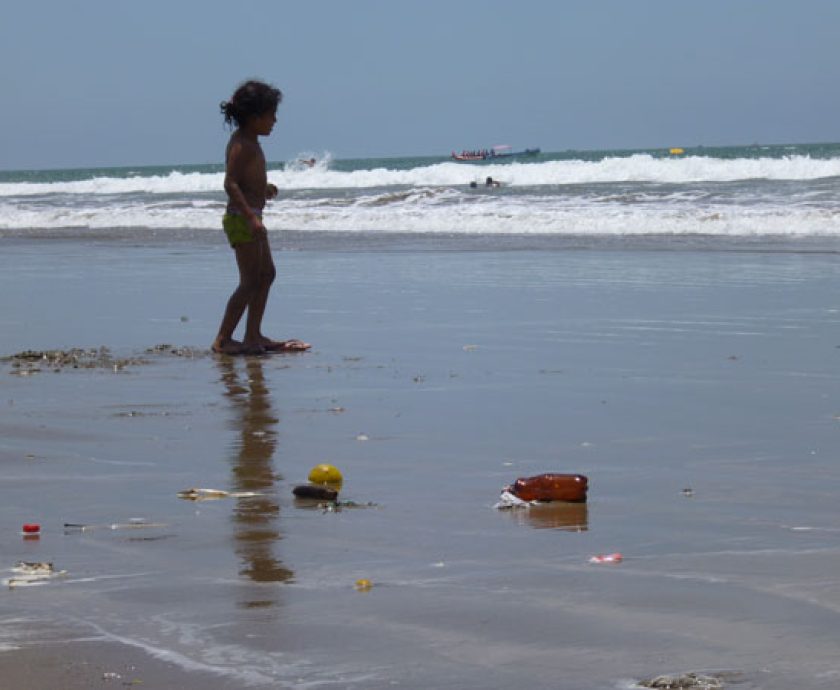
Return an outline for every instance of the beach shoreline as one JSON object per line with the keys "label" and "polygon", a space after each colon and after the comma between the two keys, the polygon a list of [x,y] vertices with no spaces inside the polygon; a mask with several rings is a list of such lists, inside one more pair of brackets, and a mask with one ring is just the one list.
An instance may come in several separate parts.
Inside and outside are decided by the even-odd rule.
{"label": "beach shoreline", "polygon": [[[272,250],[278,253],[308,251],[337,253],[404,252],[448,253],[455,252],[525,252],[538,251],[561,252],[577,251],[642,252],[692,252],[770,254],[840,254],[840,238],[832,235],[819,236],[769,235],[743,235],[650,233],[634,235],[592,234],[546,234],[509,232],[487,235],[452,232],[400,232],[396,231],[356,232],[351,235],[344,231],[276,230],[268,228]],[[76,244],[86,242],[118,248],[123,247],[186,247],[224,251],[229,249],[221,231],[187,228],[152,229],[148,228],[87,228],[28,228],[20,230],[0,230],[0,239],[7,246],[27,247],[42,246],[44,242]]]}

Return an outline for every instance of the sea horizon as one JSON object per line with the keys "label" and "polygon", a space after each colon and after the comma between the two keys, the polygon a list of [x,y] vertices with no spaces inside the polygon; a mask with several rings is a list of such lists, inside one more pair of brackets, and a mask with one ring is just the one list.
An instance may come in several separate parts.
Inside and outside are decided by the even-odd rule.
{"label": "sea horizon", "polygon": [[[569,147],[555,150],[541,149],[540,153],[545,156],[631,155],[637,153],[658,153],[665,156],[670,155],[671,150],[677,148],[688,154],[700,152],[753,149],[761,150],[792,147],[806,147],[815,149],[840,146],[840,142],[830,141],[803,141],[757,142],[730,144],[700,144],[688,145],[677,142],[669,145],[602,148],[594,147]],[[156,170],[162,168],[204,168],[210,166],[224,167],[224,162],[220,159],[205,162],[193,161],[149,163],[133,163],[78,165],[55,165],[24,167],[0,167],[0,178],[22,174],[63,172],[115,170]],[[362,161],[449,160],[454,149],[448,152],[389,154],[361,156],[334,156],[327,152],[304,151],[290,156],[287,160],[279,159],[267,160],[267,166],[271,169],[302,159],[306,156],[317,156],[327,153],[334,164],[356,163]],[[489,149],[500,144],[479,145],[459,147],[457,151],[464,149]],[[515,148],[519,150],[531,148],[531,144]]]}

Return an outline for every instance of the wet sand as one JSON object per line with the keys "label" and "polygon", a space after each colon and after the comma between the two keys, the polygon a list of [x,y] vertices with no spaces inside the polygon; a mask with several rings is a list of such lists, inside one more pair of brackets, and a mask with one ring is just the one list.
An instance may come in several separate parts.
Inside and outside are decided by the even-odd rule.
{"label": "wet sand", "polygon": [[140,688],[177,688],[183,690],[197,690],[201,688],[239,688],[239,684],[222,682],[216,674],[186,670],[177,664],[159,661],[141,649],[117,643],[97,641],[87,642],[63,641],[55,644],[44,643],[0,654],[0,671],[3,675],[4,688],[39,688],[58,687],[70,690],[82,690],[96,687],[113,688],[135,687]]}
{"label": "wet sand", "polygon": [[[90,367],[0,364],[0,549],[4,579],[18,560],[51,562],[66,574],[40,585],[0,590],[0,676],[20,681],[15,687],[107,687],[142,679],[143,687],[530,688],[617,688],[662,673],[698,670],[735,672],[739,689],[830,688],[840,680],[835,638],[840,621],[838,416],[839,294],[834,254],[748,251],[423,251],[415,247],[347,252],[315,248],[277,254],[280,276],[265,319],[268,334],[314,342],[312,353],[255,358],[218,358],[206,353],[234,275],[230,254],[218,244],[8,241],[0,259],[0,353],[108,346],[108,357]],[[590,478],[590,501],[584,506],[505,512],[492,508],[502,487],[516,478],[545,471],[584,473]],[[296,501],[290,492],[318,462],[332,462],[346,475],[342,498],[371,506],[328,512]],[[255,497],[189,502],[176,492],[195,486],[258,493]],[[625,557],[618,565],[592,565],[591,555],[616,552]],[[43,525],[39,540],[20,537],[24,521]],[[375,583],[370,592],[355,591],[359,577]],[[66,522],[92,525],[87,531],[62,528]]]}

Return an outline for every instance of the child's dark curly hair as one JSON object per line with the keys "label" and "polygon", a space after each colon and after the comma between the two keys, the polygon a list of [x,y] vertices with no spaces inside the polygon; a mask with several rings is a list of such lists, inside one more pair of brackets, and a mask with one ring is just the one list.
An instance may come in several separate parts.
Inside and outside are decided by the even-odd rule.
{"label": "child's dark curly hair", "polygon": [[234,123],[239,127],[243,126],[251,119],[269,112],[275,112],[282,99],[282,92],[271,85],[257,80],[248,80],[238,87],[229,101],[224,101],[219,105],[226,123],[230,126]]}

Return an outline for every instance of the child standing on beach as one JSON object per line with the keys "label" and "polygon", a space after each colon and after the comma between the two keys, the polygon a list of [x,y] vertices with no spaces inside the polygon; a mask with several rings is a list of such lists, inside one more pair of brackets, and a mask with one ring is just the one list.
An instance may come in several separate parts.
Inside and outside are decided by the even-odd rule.
{"label": "child standing on beach", "polygon": [[[270,135],[276,121],[276,110],[282,99],[281,91],[266,83],[250,80],[239,86],[229,101],[222,102],[221,108],[226,124],[237,125],[226,148],[224,186],[228,199],[223,227],[230,245],[234,249],[239,273],[239,285],[229,298],[218,333],[212,345],[213,352],[225,354],[262,354],[267,352],[307,350],[310,345],[299,340],[276,341],[262,334],[261,327],[269,292],[276,273],[262,216],[266,201],[277,196],[277,187],[267,182],[265,157],[257,137]],[[246,309],[248,310],[243,341],[234,340],[233,334]]]}

